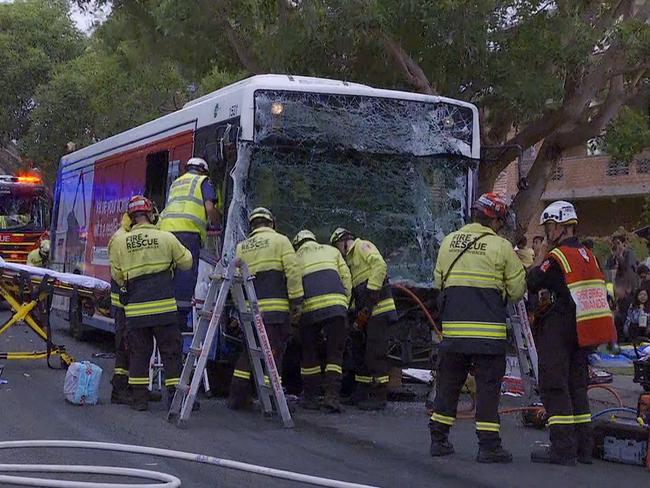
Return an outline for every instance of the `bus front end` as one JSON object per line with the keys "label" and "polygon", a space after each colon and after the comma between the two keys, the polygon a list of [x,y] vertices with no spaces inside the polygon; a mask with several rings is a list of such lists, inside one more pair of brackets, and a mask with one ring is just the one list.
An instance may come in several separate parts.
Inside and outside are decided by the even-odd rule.
{"label": "bus front end", "polygon": [[478,118],[475,106],[452,100],[366,88],[370,95],[257,89],[254,94],[254,125],[252,141],[239,140],[237,160],[231,171],[233,187],[224,242],[224,256],[231,254],[237,241],[244,238],[248,230],[246,219],[247,211],[258,206],[266,206],[275,213],[278,230],[291,238],[300,229],[311,229],[322,243],[327,241],[333,229],[343,226],[378,246],[388,264],[390,281],[394,285],[400,320],[392,335],[391,357],[402,364],[428,363],[432,349],[432,323],[424,308],[435,311],[435,292],[432,288],[433,268],[441,240],[447,234],[463,225],[467,218],[473,190],[479,152]]}

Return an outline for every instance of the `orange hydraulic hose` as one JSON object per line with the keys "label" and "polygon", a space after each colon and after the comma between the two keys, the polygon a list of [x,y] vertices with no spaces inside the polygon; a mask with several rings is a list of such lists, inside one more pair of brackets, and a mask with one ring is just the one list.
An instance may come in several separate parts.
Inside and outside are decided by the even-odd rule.
{"label": "orange hydraulic hose", "polygon": [[[508,414],[517,413],[525,411],[535,411],[541,416],[545,411],[544,406],[529,406],[527,407],[522,407],[508,408],[499,410],[499,414]],[[589,385],[588,390],[595,389],[602,389],[607,391],[613,395],[617,402],[619,407],[624,407],[622,399],[616,390],[612,387],[602,384]],[[472,403],[470,409],[460,410],[457,413],[457,419],[473,419],[475,414],[475,399],[472,394],[471,399]]]}
{"label": "orange hydraulic hose", "polygon": [[594,385],[589,385],[588,390],[595,389],[602,389],[607,391],[613,395],[618,403],[619,408],[620,407],[624,407],[622,399],[618,393],[614,388],[604,384],[592,384]]}
{"label": "orange hydraulic hose", "polygon": [[438,328],[432,316],[427,308],[417,295],[412,291],[406,287],[402,285],[398,284],[392,284],[393,287],[403,292],[411,298],[421,309],[427,318],[430,323],[432,328],[440,340],[442,338],[442,334]]}

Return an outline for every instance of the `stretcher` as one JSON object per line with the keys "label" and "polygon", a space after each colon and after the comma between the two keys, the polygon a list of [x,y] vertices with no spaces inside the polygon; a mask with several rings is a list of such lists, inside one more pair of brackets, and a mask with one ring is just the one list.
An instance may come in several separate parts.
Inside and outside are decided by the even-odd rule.
{"label": "stretcher", "polygon": [[38,267],[6,262],[0,258],[0,294],[11,308],[12,315],[0,328],[0,336],[16,324],[23,323],[44,341],[44,349],[35,351],[0,352],[0,359],[17,360],[47,359],[48,367],[52,368],[50,361],[51,356],[59,356],[61,368],[65,368],[73,362],[73,358],[66,352],[65,346],[53,343],[49,317],[52,296],[56,295],[70,298],[73,304],[82,303],[89,307],[108,308],[110,303],[110,284],[99,279],[73,274],[58,272]]}

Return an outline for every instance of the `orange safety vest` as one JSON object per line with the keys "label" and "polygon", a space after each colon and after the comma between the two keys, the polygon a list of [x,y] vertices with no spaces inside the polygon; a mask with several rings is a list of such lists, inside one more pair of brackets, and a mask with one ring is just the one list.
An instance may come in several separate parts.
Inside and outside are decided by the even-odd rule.
{"label": "orange safety vest", "polygon": [[578,247],[561,246],[551,250],[546,257],[556,261],[560,266],[564,274],[566,283],[576,307],[576,322],[578,342],[580,347],[587,347],[616,342],[617,334],[612,315],[607,298],[607,291],[603,274],[592,252],[584,247]]}

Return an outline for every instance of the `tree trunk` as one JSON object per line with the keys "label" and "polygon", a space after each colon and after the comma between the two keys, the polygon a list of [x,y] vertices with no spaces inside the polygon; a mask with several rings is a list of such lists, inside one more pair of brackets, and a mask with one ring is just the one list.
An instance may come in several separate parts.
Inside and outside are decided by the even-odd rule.
{"label": "tree trunk", "polygon": [[561,156],[561,152],[552,140],[548,140],[543,143],[535,160],[527,176],[529,186],[527,190],[518,192],[513,201],[512,206],[517,218],[517,237],[524,234],[527,230],[530,221],[536,221],[538,217],[535,213],[536,208],[545,190],[546,184]]}
{"label": "tree trunk", "polygon": [[500,161],[481,161],[479,169],[478,194],[481,194],[493,191],[497,179],[501,172],[510,164],[499,160]]}

